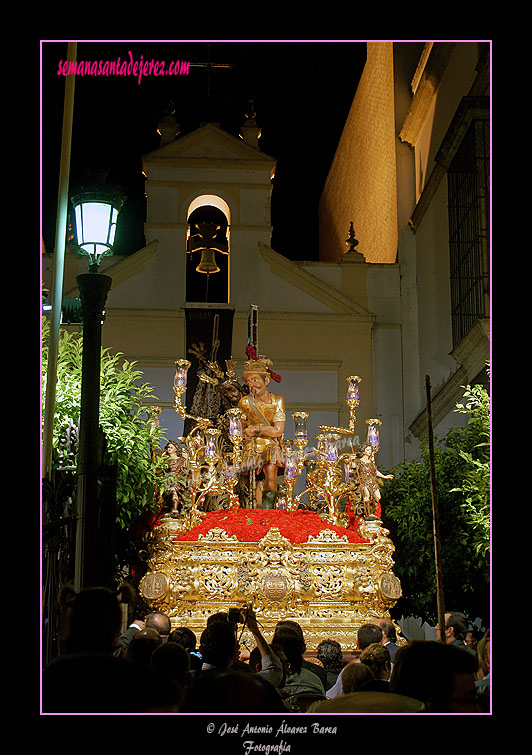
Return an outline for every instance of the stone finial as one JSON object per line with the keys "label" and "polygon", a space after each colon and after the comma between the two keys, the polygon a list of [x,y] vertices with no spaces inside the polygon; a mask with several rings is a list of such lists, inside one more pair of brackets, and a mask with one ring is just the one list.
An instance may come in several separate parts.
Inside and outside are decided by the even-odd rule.
{"label": "stone finial", "polygon": [[166,109],[165,115],[162,120],[158,125],[158,131],[161,136],[161,140],[160,145],[161,147],[174,142],[179,133],[180,124],[175,119],[175,104],[170,100]]}
{"label": "stone finial", "polygon": [[348,247],[342,258],[341,262],[365,262],[365,255],[355,249],[359,242],[356,238],[353,223],[351,220],[348,237],[345,242]]}
{"label": "stone finial", "polygon": [[248,110],[245,116],[246,120],[241,128],[240,134],[245,142],[258,149],[259,147],[258,141],[262,132],[255,119],[256,115],[253,100],[250,100]]}

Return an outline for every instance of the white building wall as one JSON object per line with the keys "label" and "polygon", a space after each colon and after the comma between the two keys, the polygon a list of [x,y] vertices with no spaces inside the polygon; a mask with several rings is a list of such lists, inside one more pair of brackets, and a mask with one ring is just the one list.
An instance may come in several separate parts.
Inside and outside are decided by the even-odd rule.
{"label": "white building wall", "polygon": [[447,198],[447,182],[443,179],[416,235],[417,259],[417,283],[419,330],[420,369],[424,384],[420,387],[420,405],[424,404],[425,387],[424,379],[427,374],[434,388],[456,371],[457,366],[455,360],[449,355],[452,349],[450,285],[450,269],[448,235]]}

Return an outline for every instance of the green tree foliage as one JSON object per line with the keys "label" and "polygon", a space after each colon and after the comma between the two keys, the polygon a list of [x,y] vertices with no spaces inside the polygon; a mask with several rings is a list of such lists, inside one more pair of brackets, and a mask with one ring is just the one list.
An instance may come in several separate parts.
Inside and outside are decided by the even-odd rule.
{"label": "green tree foliage", "polygon": [[[106,438],[104,464],[117,467],[117,541],[119,549],[117,566],[124,566],[129,557],[134,557],[136,549],[135,535],[141,521],[151,514],[159,512],[159,497],[164,478],[163,459],[159,456],[154,457],[153,450],[159,448],[164,431],[155,424],[150,422],[146,412],[146,404],[157,401],[152,388],[148,383],[139,383],[143,372],[134,369],[135,363],[124,360],[122,354],[111,355],[107,349],[101,349],[101,368],[100,424]],[[60,446],[59,438],[71,420],[76,427],[79,423],[81,402],[82,336],[62,329],[59,337],[52,464],[59,467],[65,452]],[[46,373],[48,357],[49,322],[43,318],[43,412],[45,407]]]}
{"label": "green tree foliage", "polygon": [[[456,412],[471,414],[468,427],[451,429],[443,439],[435,441],[434,453],[440,525],[441,557],[445,606],[450,609],[465,611],[472,619],[479,617],[487,622],[489,606],[490,484],[489,463],[489,447],[490,405],[488,392],[481,386],[465,387],[464,402],[457,405]],[[437,622],[437,610],[431,487],[428,440],[421,446],[421,460],[402,463],[393,469],[394,478],[383,487],[383,518],[396,548],[394,571],[402,582],[403,595],[393,612],[398,615],[413,615],[431,623]]]}
{"label": "green tree foliage", "polygon": [[459,449],[460,456],[466,462],[465,475],[459,487],[453,489],[453,492],[462,493],[464,498],[462,505],[470,531],[472,546],[477,554],[487,562],[489,557],[490,533],[490,431],[490,402],[488,393],[481,385],[468,386],[464,395],[465,403],[456,404],[456,411],[465,414],[470,414],[469,427],[472,435],[477,441],[472,450]]}

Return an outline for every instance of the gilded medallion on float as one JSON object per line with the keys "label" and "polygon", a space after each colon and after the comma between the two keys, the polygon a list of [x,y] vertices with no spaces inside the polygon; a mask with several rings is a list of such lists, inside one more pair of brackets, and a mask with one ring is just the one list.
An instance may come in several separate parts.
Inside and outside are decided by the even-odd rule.
{"label": "gilded medallion on float", "polygon": [[139,586],[141,594],[148,600],[158,600],[163,598],[168,589],[168,580],[166,575],[161,572],[147,573],[142,579]]}
{"label": "gilded medallion on float", "polygon": [[288,593],[289,588],[288,581],[284,576],[278,573],[270,573],[263,579],[263,593],[266,598],[272,601],[281,601],[285,599]]}
{"label": "gilded medallion on float", "polygon": [[397,600],[401,597],[402,593],[400,580],[392,573],[387,572],[382,575],[380,581],[380,591],[385,598],[391,600]]}

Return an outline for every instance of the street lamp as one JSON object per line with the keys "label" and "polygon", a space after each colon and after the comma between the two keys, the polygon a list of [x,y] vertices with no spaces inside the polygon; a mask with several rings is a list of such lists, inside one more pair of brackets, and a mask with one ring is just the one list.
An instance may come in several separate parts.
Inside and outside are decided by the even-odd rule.
{"label": "street lamp", "polygon": [[101,495],[99,479],[100,468],[100,428],[99,419],[101,352],[101,335],[106,299],[112,283],[111,277],[98,272],[102,257],[112,255],[117,219],[125,197],[119,190],[100,181],[82,189],[71,198],[75,210],[78,252],[88,257],[88,273],[76,276],[80,294],[83,329],[82,374],[78,462],[77,513],[75,569],[75,590],[106,584],[111,581],[111,554],[98,552],[97,541],[104,534],[101,530],[104,501]]}
{"label": "street lamp", "polygon": [[89,272],[97,272],[103,257],[112,255],[118,215],[125,198],[119,188],[105,184],[103,181],[82,189],[70,198],[75,211],[78,253],[89,257]]}

